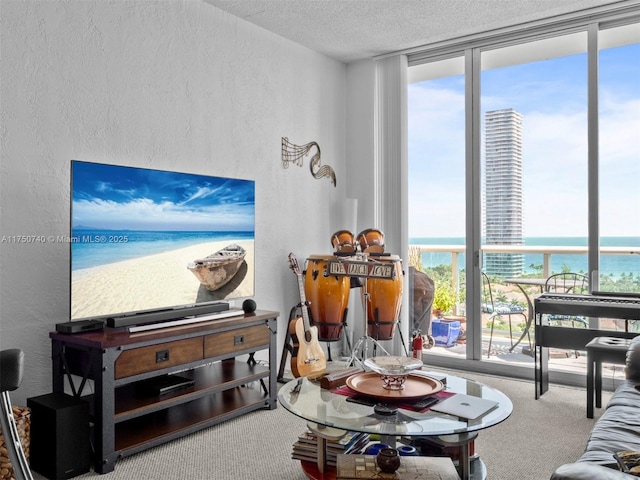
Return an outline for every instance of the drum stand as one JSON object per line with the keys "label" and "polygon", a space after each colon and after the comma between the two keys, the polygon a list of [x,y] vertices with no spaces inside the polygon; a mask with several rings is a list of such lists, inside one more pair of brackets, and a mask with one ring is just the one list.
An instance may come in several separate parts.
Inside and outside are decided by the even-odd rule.
{"label": "drum stand", "polygon": [[[375,356],[377,348],[380,348],[385,355],[390,355],[390,353],[381,345],[377,339],[368,335],[365,335],[360,338],[354,347],[353,351],[347,366],[352,366],[356,361],[361,368],[363,366],[363,362],[368,356],[368,342],[372,342],[374,351],[373,356]],[[406,356],[410,356],[400,328],[400,320],[395,324]],[[360,348],[362,348],[363,354],[359,359],[357,355]]]}
{"label": "drum stand", "polygon": [[[355,345],[352,351],[352,354],[347,364],[347,368],[353,366],[356,364],[360,367],[364,369],[364,361],[368,356],[368,346],[369,342],[373,343],[374,351],[374,357],[375,355],[375,350],[379,347],[386,356],[391,354],[376,340],[372,337],[366,335],[361,337]],[[361,358],[358,357],[358,353],[361,348],[363,352]]]}
{"label": "drum stand", "polygon": [[[340,337],[343,333],[345,335],[345,339],[347,343],[347,347],[351,350],[351,346],[348,334],[346,333],[348,308],[343,312],[343,318],[341,324],[340,336],[334,340],[320,340],[326,342],[327,352],[327,361],[330,362],[332,361],[330,345],[332,342],[336,342],[340,340]],[[315,325],[319,327],[318,323],[312,320],[311,321],[312,325]]]}
{"label": "drum stand", "polygon": [[[352,353],[346,367],[352,367],[356,362],[359,367],[364,368],[363,362],[368,358],[368,349],[370,341],[373,345],[374,353],[374,357],[378,347],[386,356],[391,354],[380,344],[378,340],[366,334],[364,334],[353,347]],[[363,308],[365,320],[365,332],[368,328],[368,314],[367,303],[369,300],[369,294],[367,290],[367,279],[366,277],[360,280],[362,281],[361,287],[363,290]],[[358,355],[359,351],[362,351],[362,355],[359,359]],[[403,346],[404,344],[404,340],[402,340]]]}

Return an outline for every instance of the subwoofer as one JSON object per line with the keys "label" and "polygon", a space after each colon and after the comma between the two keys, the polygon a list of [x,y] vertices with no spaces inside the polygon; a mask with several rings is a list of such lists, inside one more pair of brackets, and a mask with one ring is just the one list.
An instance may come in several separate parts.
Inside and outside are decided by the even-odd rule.
{"label": "subwoofer", "polygon": [[30,468],[49,479],[68,479],[89,471],[90,467],[90,446],[89,405],[87,401],[61,393],[53,393],[27,399],[27,405],[31,411],[31,435]]}

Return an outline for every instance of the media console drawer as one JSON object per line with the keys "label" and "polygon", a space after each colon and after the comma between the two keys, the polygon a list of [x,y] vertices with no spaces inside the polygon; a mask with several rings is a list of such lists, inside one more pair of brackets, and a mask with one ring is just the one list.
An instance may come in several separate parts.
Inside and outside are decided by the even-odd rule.
{"label": "media console drawer", "polygon": [[257,325],[255,326],[224,332],[208,335],[204,337],[204,356],[205,358],[232,353],[250,348],[268,345],[270,340],[270,331],[266,325]]}
{"label": "media console drawer", "polygon": [[127,350],[121,353],[115,363],[115,378],[118,379],[184,364],[200,360],[203,358],[203,341],[201,336],[196,338],[188,339],[170,342]]}

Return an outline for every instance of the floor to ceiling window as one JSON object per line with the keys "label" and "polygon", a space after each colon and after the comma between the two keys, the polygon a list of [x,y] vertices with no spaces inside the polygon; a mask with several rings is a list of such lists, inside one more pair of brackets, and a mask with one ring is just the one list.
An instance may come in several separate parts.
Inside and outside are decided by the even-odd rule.
{"label": "floor to ceiling window", "polygon": [[587,81],[587,38],[586,31],[482,51],[480,60],[481,68],[480,89],[482,148],[482,185],[484,212],[482,226],[483,272],[489,276],[492,286],[493,310],[502,309],[510,314],[485,316],[490,338],[484,358],[531,364],[534,329],[532,323],[533,308],[530,304],[545,287],[541,283],[550,275],[567,271],[586,274],[588,270],[587,254],[552,257],[545,273],[544,253],[491,252],[490,247],[502,248],[536,246],[547,247],[586,246],[588,233]]}
{"label": "floor to ceiling window", "polygon": [[[532,369],[534,360],[530,355],[533,299],[545,288],[542,282],[553,273],[577,272],[592,280],[590,251],[597,251],[598,285],[617,291],[640,291],[640,137],[640,23],[608,28],[601,24],[597,51],[589,41],[587,24],[526,37],[509,34],[502,38],[445,47],[409,55],[408,121],[409,251],[436,283],[433,320],[440,336],[428,354],[487,361],[503,371],[511,365]],[[497,306],[488,304],[480,272],[486,273],[492,288],[492,301],[502,309],[512,308],[520,316],[492,315]],[[589,69],[589,49],[599,52],[599,83]],[[590,171],[592,157],[597,161],[599,196],[591,184]],[[449,334],[458,332],[459,339],[443,336],[438,313],[449,323]],[[599,132],[599,154],[594,157],[589,132]],[[589,122],[590,106],[599,98],[597,120]],[[599,220],[598,242],[593,241],[594,218]],[[472,322],[473,339],[463,335]],[[466,292],[470,287],[483,292]]]}
{"label": "floor to ceiling window", "polygon": [[599,167],[600,249],[599,289],[616,292],[623,291],[640,292],[640,255],[630,256],[606,253],[605,246],[620,249],[630,246],[640,247],[640,158],[640,36],[637,24],[601,30],[599,37]]}
{"label": "floor to ceiling window", "polygon": [[464,292],[465,198],[465,94],[464,57],[457,57],[424,64],[411,70],[408,97],[410,107],[408,154],[410,158],[408,175],[409,193],[409,208],[412,212],[409,232],[410,244],[440,244],[455,245],[458,251],[439,251],[412,255],[413,262],[433,280],[435,285],[433,309],[436,323],[440,322],[439,317],[464,316],[466,304]]}

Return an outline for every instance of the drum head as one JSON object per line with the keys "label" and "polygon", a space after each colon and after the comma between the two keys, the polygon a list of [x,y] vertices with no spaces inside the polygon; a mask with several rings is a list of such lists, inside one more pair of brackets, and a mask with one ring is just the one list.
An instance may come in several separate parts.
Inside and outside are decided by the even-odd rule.
{"label": "drum head", "polygon": [[380,230],[371,228],[373,229],[367,229],[359,233],[357,238],[360,248],[363,253],[384,253],[384,234]]}
{"label": "drum head", "polygon": [[341,230],[334,233],[331,238],[331,243],[334,249],[334,253],[354,253],[356,250],[356,245],[353,233],[347,230]]}

